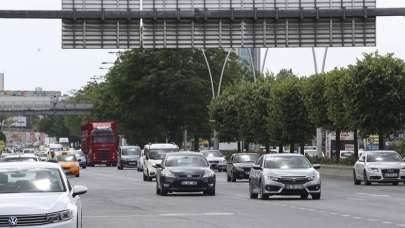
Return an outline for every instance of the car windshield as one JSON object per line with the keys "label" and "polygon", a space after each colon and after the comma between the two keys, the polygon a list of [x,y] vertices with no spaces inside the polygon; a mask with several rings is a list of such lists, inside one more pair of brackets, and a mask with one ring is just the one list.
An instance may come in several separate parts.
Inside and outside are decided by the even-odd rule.
{"label": "car windshield", "polygon": [[257,158],[258,160],[258,155],[254,154],[251,154],[247,155],[239,155],[235,156],[235,162],[240,163],[256,162]]}
{"label": "car windshield", "polygon": [[171,149],[150,149],[149,152],[149,158],[153,160],[162,160],[164,159],[166,154],[172,152],[178,152],[178,149],[174,149],[175,148]]}
{"label": "car windshield", "polygon": [[122,155],[140,155],[141,153],[141,149],[139,148],[125,148],[127,149],[122,149]]}
{"label": "car windshield", "polygon": [[96,143],[113,143],[114,139],[113,135],[96,135],[94,136],[93,137],[93,142]]}
{"label": "car windshield", "polygon": [[398,153],[394,152],[385,153],[373,152],[367,154],[367,162],[401,162],[401,157]]}
{"label": "car windshield", "polygon": [[0,169],[0,194],[9,193],[30,193],[53,192],[62,192],[67,191],[65,187],[58,169],[34,168],[36,169]]}
{"label": "car windshield", "polygon": [[74,155],[62,155],[64,156],[59,156],[57,157],[57,161],[69,162],[76,161],[76,159]]}
{"label": "car windshield", "polygon": [[265,162],[264,167],[270,169],[306,169],[311,167],[311,166],[307,159],[301,156],[284,156],[286,157],[278,156],[273,156],[275,157],[270,157],[266,158]]}
{"label": "car windshield", "polygon": [[2,161],[7,162],[34,162],[39,161],[36,158],[32,157],[7,157],[2,160]]}
{"label": "car windshield", "polygon": [[205,157],[224,157],[224,155],[219,151],[206,151],[202,152]]}
{"label": "car windshield", "polygon": [[209,165],[205,158],[201,156],[192,155],[188,156],[189,155],[179,156],[174,156],[172,155],[167,157],[165,164],[166,167],[208,167]]}

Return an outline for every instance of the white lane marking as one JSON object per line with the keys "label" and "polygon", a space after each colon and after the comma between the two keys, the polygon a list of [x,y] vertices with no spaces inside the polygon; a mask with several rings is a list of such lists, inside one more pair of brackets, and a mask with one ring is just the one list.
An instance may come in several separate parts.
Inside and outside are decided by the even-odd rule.
{"label": "white lane marking", "polygon": [[370,219],[365,219],[370,222],[374,222],[378,220],[377,219],[369,218]]}
{"label": "white lane marking", "polygon": [[391,197],[390,195],[382,194],[375,194],[363,193],[359,192],[355,194],[359,195],[373,197]]}
{"label": "white lane marking", "polygon": [[[205,216],[231,216],[235,215],[234,213],[230,212],[209,212],[205,213],[170,213],[156,214],[158,215],[157,216],[166,217],[186,217]],[[155,217],[156,215],[150,214],[134,214],[132,215],[94,215],[82,216],[85,218],[122,218],[141,217]]]}
{"label": "white lane marking", "polygon": [[397,226],[401,227],[405,227],[405,224],[397,224]]}
{"label": "white lane marking", "polygon": [[341,214],[342,217],[350,217],[350,215],[348,214]]}
{"label": "white lane marking", "polygon": [[364,219],[362,217],[356,216],[351,217],[354,219]]}
{"label": "white lane marking", "polygon": [[388,225],[389,225],[393,223],[389,221],[385,221],[381,223]]}
{"label": "white lane marking", "polygon": [[359,198],[349,197],[346,199],[350,200],[363,201],[367,200],[365,199]]}

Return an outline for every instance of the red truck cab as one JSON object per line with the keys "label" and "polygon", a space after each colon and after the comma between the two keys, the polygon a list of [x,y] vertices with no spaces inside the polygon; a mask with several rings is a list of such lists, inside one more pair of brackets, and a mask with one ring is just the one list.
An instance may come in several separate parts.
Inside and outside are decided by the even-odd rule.
{"label": "red truck cab", "polygon": [[87,162],[87,166],[92,166],[100,164],[104,164],[108,166],[116,166],[117,162],[117,154],[118,140],[116,132],[117,126],[116,121],[106,121],[104,122],[89,122],[81,126],[81,145],[82,151],[86,154]]}

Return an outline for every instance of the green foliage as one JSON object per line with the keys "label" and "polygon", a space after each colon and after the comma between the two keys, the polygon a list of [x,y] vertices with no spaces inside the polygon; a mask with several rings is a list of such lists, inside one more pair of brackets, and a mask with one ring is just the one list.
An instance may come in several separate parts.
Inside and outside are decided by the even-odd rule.
{"label": "green foliage", "polygon": [[6,135],[2,132],[0,132],[0,141],[6,142]]}
{"label": "green foliage", "polygon": [[290,72],[286,71],[282,71],[276,78],[270,93],[269,105],[268,128],[268,132],[270,136],[271,142],[277,145],[304,143],[313,137],[314,131],[314,126],[311,122],[306,108],[304,102],[304,98],[302,90],[303,84],[302,80],[301,80]]}
{"label": "green foliage", "polygon": [[363,60],[358,60],[356,65],[350,67],[350,73],[352,77],[350,82],[353,88],[350,100],[353,116],[363,135],[377,134],[385,136],[404,127],[405,94],[405,64],[402,59],[394,58],[392,54],[382,55],[377,53],[365,54]]}
{"label": "green foliage", "polygon": [[403,158],[405,157],[405,138],[402,138],[398,140],[393,142],[394,149],[399,153],[400,153]]}

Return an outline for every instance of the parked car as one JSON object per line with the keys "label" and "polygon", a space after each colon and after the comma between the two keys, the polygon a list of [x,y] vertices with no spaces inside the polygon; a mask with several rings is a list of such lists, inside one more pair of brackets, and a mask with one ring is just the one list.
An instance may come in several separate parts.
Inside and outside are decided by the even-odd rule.
{"label": "parked car", "polygon": [[118,151],[117,162],[117,168],[121,170],[125,168],[125,167],[132,168],[137,168],[139,163],[139,161],[141,154],[141,150],[139,146],[121,146]]}
{"label": "parked car", "polygon": [[73,176],[79,177],[80,175],[80,166],[78,161],[77,160],[75,155],[73,154],[68,154],[64,155],[60,155],[56,157],[57,160],[66,175],[75,175]]}
{"label": "parked car", "polygon": [[306,200],[310,194],[312,199],[319,200],[321,196],[321,180],[319,172],[315,170],[320,168],[320,165],[312,165],[305,156],[298,154],[267,154],[261,156],[253,167],[249,177],[249,191],[251,199],[256,199],[260,195],[262,199],[267,199],[271,196],[276,195],[297,195]]}
{"label": "parked car", "polygon": [[8,154],[4,156],[1,160],[3,162],[38,162],[40,161],[38,157],[34,154],[28,154],[23,153],[25,154]]}
{"label": "parked car", "polygon": [[226,171],[227,162],[224,155],[218,150],[203,150],[205,151],[201,151],[201,152],[207,159],[209,163],[211,168],[220,171]]}
{"label": "parked car", "polygon": [[405,182],[405,165],[402,161],[401,156],[395,151],[385,151],[382,150],[378,151],[364,151],[362,155],[359,159],[355,164],[353,168],[353,179],[355,185],[360,185],[362,181],[366,185],[370,185],[374,182],[379,183],[391,183],[394,185],[398,185],[399,182]]}
{"label": "parked car", "polygon": [[87,167],[87,161],[86,156],[82,150],[80,148],[79,150],[75,150],[74,152],[76,159],[79,163],[79,166],[84,169],[88,168]]}
{"label": "parked car", "polygon": [[259,156],[255,153],[238,153],[232,155],[227,165],[227,180],[228,182],[233,181],[231,182],[236,182],[237,179],[249,179],[249,176],[251,169],[257,160]]}
{"label": "parked car", "polygon": [[156,184],[156,194],[164,196],[172,192],[202,192],[206,195],[215,195],[215,191],[216,179],[215,172],[211,170],[208,162],[204,156],[199,153],[191,152],[178,152],[176,153],[168,153],[162,163],[158,163],[153,166],[157,169]]}
{"label": "parked car", "polygon": [[340,158],[353,158],[354,156],[354,151],[341,150],[340,153]]}
{"label": "parked car", "polygon": [[149,145],[145,145],[144,149],[143,164],[143,180],[146,181],[152,181],[152,179],[156,177],[156,170],[154,167],[155,164],[160,164],[165,157],[167,153],[172,152],[177,152],[179,151],[179,147],[177,145],[173,144],[147,144]]}
{"label": "parked car", "polygon": [[58,164],[53,163],[41,162],[39,163],[0,163],[0,226],[11,227],[21,226],[28,227],[40,227],[71,228],[82,227],[82,207],[79,195],[87,193],[87,188],[83,186],[77,186],[71,187],[68,180]]}
{"label": "parked car", "polygon": [[304,151],[304,155],[308,157],[309,158],[316,158],[320,159],[324,158],[324,154],[316,149],[305,149]]}

